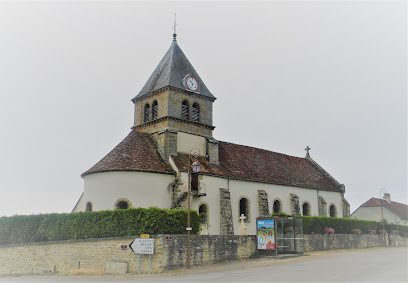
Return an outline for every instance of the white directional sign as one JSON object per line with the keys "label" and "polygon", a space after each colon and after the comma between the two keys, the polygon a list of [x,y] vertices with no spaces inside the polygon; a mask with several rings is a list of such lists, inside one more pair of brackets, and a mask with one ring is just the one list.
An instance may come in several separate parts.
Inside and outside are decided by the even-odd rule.
{"label": "white directional sign", "polygon": [[144,239],[146,238],[137,238],[128,246],[137,254],[154,254],[154,239],[152,238]]}

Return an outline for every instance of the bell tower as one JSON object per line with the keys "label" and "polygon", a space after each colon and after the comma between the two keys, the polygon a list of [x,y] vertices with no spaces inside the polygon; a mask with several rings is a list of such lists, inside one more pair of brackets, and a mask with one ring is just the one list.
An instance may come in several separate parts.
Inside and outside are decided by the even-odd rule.
{"label": "bell tower", "polygon": [[173,34],[173,41],[170,47],[140,92],[132,100],[135,106],[134,124],[133,130],[150,133],[156,142],[158,150],[164,159],[168,160],[169,156],[181,153],[188,153],[191,148],[199,148],[201,156],[207,156],[211,163],[218,163],[218,143],[213,137],[212,133],[214,129],[212,116],[213,103],[216,99],[210,92],[178,45],[175,34]]}

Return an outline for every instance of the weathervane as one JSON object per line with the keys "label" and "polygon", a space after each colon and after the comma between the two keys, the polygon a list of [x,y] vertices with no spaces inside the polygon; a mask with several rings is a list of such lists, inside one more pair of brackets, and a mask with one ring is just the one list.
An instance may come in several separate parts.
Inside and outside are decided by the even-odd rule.
{"label": "weathervane", "polygon": [[173,40],[176,41],[177,34],[176,33],[176,25],[177,27],[176,19],[176,13],[174,13],[174,18],[173,33]]}
{"label": "weathervane", "polygon": [[308,145],[305,149],[307,153],[306,152],[306,157],[310,157],[309,152],[311,148],[310,148]]}

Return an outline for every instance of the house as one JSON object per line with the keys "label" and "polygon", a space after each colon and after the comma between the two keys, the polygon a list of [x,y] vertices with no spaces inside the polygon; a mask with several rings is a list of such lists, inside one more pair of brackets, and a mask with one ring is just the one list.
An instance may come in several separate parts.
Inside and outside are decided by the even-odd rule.
{"label": "house", "polygon": [[[82,174],[84,181],[84,191],[72,212],[120,209],[135,207],[186,208],[187,200],[188,182],[191,181],[191,208],[199,212],[202,222],[202,233],[217,234],[239,234],[239,217],[244,213],[248,234],[255,234],[256,226],[256,217],[268,215],[273,212],[284,212],[288,214],[309,215],[326,215],[334,217],[349,217],[349,203],[344,199],[345,187],[336,180],[310,157],[308,146],[305,158],[292,156],[252,147],[217,140],[213,136],[213,104],[216,98],[209,90],[180,48],[174,33],[172,44],[142,89],[132,100],[135,106],[134,125],[128,136],[94,166]],[[189,176],[188,171],[191,162],[198,162],[201,167],[200,171]]]}
{"label": "house", "polygon": [[356,210],[352,213],[351,218],[355,219],[368,220],[372,220],[382,222],[383,218],[388,224],[397,224],[408,225],[408,205],[392,201],[389,193],[385,193],[383,199],[373,197],[364,203]]}

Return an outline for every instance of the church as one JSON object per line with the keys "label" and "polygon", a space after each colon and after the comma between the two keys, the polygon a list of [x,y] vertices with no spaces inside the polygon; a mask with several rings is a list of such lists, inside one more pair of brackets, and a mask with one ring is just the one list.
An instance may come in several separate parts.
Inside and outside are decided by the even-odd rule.
{"label": "church", "polygon": [[[240,215],[244,215],[248,234],[256,234],[256,218],[280,212],[298,215],[341,217],[349,217],[350,206],[344,197],[345,186],[337,181],[310,157],[308,146],[305,158],[291,156],[262,149],[217,140],[213,136],[213,104],[216,99],[201,79],[177,43],[174,33],[172,44],[154,71],[141,90],[132,100],[134,104],[134,124],[129,134],[110,152],[92,167],[81,175],[84,180],[84,191],[72,212],[123,209],[134,207],[155,207],[171,209],[186,208],[189,183],[191,188],[190,200],[192,209],[199,212],[201,224],[201,233],[217,235],[239,234]],[[192,162],[200,167],[198,172],[188,173]]]}

